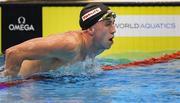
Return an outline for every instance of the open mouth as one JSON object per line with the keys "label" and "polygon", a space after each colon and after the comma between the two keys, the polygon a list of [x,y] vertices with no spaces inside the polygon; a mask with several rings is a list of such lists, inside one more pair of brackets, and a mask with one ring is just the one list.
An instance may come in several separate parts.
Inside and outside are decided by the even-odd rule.
{"label": "open mouth", "polygon": [[113,37],[109,39],[109,41],[113,41]]}

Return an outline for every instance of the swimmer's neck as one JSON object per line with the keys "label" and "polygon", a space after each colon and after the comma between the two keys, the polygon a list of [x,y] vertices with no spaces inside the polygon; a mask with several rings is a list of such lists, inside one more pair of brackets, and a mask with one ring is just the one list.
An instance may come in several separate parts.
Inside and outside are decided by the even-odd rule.
{"label": "swimmer's neck", "polygon": [[100,49],[96,47],[93,40],[93,36],[92,35],[87,32],[89,31],[84,30],[82,34],[82,36],[84,44],[84,50],[86,55],[92,58],[93,58],[103,52],[105,49]]}

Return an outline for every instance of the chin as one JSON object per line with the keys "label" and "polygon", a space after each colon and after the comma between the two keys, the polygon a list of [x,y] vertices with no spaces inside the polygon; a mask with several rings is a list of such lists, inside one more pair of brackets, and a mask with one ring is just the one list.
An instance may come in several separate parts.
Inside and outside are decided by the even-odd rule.
{"label": "chin", "polygon": [[110,49],[112,47],[110,46],[106,49]]}
{"label": "chin", "polygon": [[105,49],[110,49],[112,45],[111,43],[110,45],[106,46]]}
{"label": "chin", "polygon": [[105,43],[101,46],[105,49],[110,49],[113,43],[114,42],[109,41]]}

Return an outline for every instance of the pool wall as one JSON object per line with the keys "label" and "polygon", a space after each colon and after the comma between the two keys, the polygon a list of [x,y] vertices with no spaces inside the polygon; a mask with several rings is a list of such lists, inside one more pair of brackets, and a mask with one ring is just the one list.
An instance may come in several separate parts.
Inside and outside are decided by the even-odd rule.
{"label": "pool wall", "polygon": [[[110,7],[117,15],[115,24],[117,31],[115,35],[114,42],[113,46],[108,50],[104,52],[97,57],[101,58],[118,59],[139,60],[147,58],[159,56],[163,54],[176,52],[176,51],[180,50],[180,3],[178,2],[170,3],[172,2],[158,3],[139,3],[133,2],[135,3],[104,3]],[[80,29],[79,24],[79,12],[86,3],[0,3],[0,44],[1,54],[9,47],[20,43],[26,40],[37,37],[43,37],[64,32],[72,30],[76,30]]]}

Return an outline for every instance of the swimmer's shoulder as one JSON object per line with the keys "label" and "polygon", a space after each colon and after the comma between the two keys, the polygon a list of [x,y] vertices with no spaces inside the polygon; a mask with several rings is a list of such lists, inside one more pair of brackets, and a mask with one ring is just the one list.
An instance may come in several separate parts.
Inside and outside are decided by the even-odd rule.
{"label": "swimmer's shoulder", "polygon": [[77,31],[70,31],[63,33],[66,35],[76,36],[80,36],[83,32],[79,30]]}
{"label": "swimmer's shoulder", "polygon": [[69,32],[65,32],[63,35],[63,36],[71,39],[76,42],[79,42],[82,38],[82,33],[84,32],[80,31],[67,31]]}
{"label": "swimmer's shoulder", "polygon": [[60,33],[50,34],[44,38],[48,38],[61,37],[65,37],[72,36],[70,37],[76,36],[81,34],[81,31],[66,31],[68,32]]}
{"label": "swimmer's shoulder", "polygon": [[45,37],[45,41],[51,41],[51,44],[53,41],[56,45],[60,44],[58,45],[62,44],[64,45],[69,44],[67,45],[71,44],[72,46],[76,46],[81,45],[82,41],[82,34],[81,36],[82,32],[80,31],[69,31],[67,32],[61,33],[52,35],[47,37]]}

